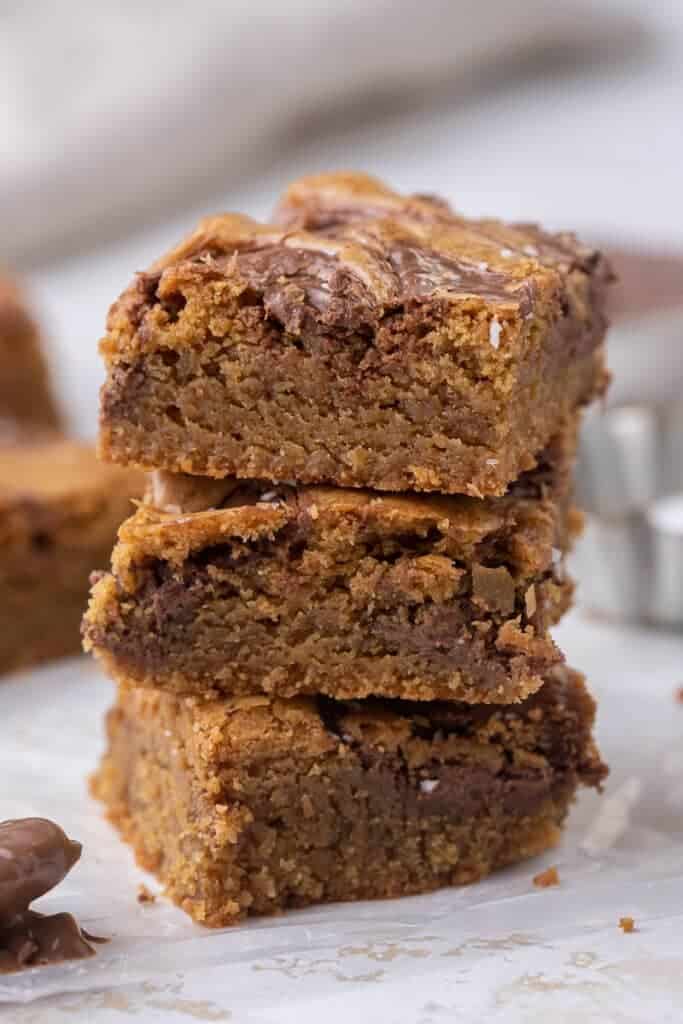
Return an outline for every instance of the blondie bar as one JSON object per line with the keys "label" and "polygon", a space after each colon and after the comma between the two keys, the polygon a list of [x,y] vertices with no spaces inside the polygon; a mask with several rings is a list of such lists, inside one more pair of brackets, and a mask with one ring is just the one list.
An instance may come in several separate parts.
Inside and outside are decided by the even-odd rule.
{"label": "blondie bar", "polygon": [[185,242],[137,277],[112,308],[101,348],[108,369],[101,402],[101,453],[111,461],[198,475],[328,484],[382,490],[503,495],[509,483],[529,468],[576,408],[604,390],[605,291],[612,274],[601,256],[568,234],[549,235],[535,226],[466,220],[436,198],[402,197],[363,175],[328,175],[296,183],[283,198],[273,224],[261,224],[234,214],[208,218]]}
{"label": "blondie bar", "polygon": [[92,570],[107,564],[118,526],[131,509],[130,498],[140,494],[144,485],[139,473],[98,463],[92,447],[68,440],[45,440],[0,446],[0,672],[6,672],[48,659],[79,652],[79,624],[87,601],[89,576]]}
{"label": "blondie bar", "polygon": [[13,438],[22,428],[49,431],[59,428],[60,418],[49,383],[47,368],[42,351],[38,329],[27,309],[25,301],[19,289],[13,282],[0,277],[0,443]]}
{"label": "blondie bar", "polygon": [[569,499],[575,429],[558,436],[535,468],[522,476],[503,497],[480,500],[465,496],[408,495],[155,474],[149,500],[122,526],[113,556],[113,572],[97,579],[84,623],[85,642],[119,681],[183,693],[201,693],[213,688],[229,696],[264,692],[280,696],[321,693],[337,698],[360,698],[371,694],[403,698],[511,702],[540,687],[544,672],[562,657],[546,631],[570,603],[572,584],[563,571],[562,560],[578,521]]}
{"label": "blondie bar", "polygon": [[110,818],[133,847],[141,866],[156,872],[172,898],[197,921],[214,927],[230,924],[249,914],[263,914],[319,902],[400,896],[478,880],[496,868],[535,855],[556,843],[560,828],[579,783],[598,787],[606,772],[590,736],[595,707],[580,676],[563,668],[555,671],[536,695],[514,707],[370,700],[346,703],[321,697],[284,700],[261,697],[211,701],[176,697],[149,690],[123,690],[108,719],[109,747],[93,784],[94,793],[105,803]]}

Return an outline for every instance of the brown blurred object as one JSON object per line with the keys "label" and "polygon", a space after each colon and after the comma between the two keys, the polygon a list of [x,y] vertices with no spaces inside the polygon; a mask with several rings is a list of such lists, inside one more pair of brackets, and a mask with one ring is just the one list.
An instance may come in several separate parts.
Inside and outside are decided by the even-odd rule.
{"label": "brown blurred object", "polygon": [[619,281],[611,290],[609,297],[609,310],[612,320],[617,323],[627,319],[643,316],[647,314],[681,308],[683,318],[683,251],[653,251],[646,248],[615,248],[606,244],[605,248]]}
{"label": "brown blurred object", "polygon": [[546,888],[560,885],[560,879],[557,867],[556,866],[552,866],[533,877],[533,884],[538,888]]}
{"label": "brown blurred object", "polygon": [[49,382],[47,365],[42,351],[39,329],[28,311],[24,297],[17,285],[12,281],[0,277],[0,441],[11,440],[17,428],[52,431],[60,428],[61,420]]}
{"label": "brown blurred object", "polygon": [[143,486],[142,474],[98,462],[92,445],[56,437],[36,440],[29,434],[29,441],[0,445],[0,674],[80,652],[80,622],[87,600],[90,572],[106,567],[119,524],[131,513],[131,498],[140,496]]}
{"label": "brown blurred object", "polygon": [[144,483],[140,474],[98,463],[93,446],[65,437],[61,416],[54,400],[47,363],[42,350],[40,332],[16,283],[0,277],[0,674],[52,659],[80,652],[80,620],[86,603],[91,570],[106,567],[118,527],[131,511],[130,499],[141,495]]}

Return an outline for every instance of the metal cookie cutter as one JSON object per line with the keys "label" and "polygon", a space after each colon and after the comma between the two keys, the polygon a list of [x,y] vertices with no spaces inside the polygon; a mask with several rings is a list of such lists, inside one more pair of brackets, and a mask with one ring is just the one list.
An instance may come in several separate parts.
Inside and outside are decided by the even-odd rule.
{"label": "metal cookie cutter", "polygon": [[602,413],[595,411],[586,417],[579,447],[576,487],[577,497],[587,513],[586,532],[577,544],[572,563],[580,583],[579,598],[582,605],[610,616],[683,628],[683,401],[674,401],[658,404],[632,404],[613,407]]}

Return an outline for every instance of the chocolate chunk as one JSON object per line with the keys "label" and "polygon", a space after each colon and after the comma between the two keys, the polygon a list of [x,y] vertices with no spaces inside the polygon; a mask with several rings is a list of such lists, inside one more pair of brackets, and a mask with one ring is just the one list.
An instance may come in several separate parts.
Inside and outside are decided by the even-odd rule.
{"label": "chocolate chunk", "polygon": [[26,910],[29,904],[52,889],[63,879],[80,857],[82,848],[80,843],[70,840],[59,826],[48,820],[38,817],[0,822],[0,920],[6,920]]}
{"label": "chocolate chunk", "polygon": [[150,475],[146,501],[158,509],[174,514],[192,513],[216,507],[220,507],[238,486],[238,482],[231,480],[215,480],[183,474],[173,474],[162,471],[156,471]]}
{"label": "chocolate chunk", "polygon": [[58,885],[78,860],[82,849],[81,844],[68,838],[60,827],[47,819],[29,818],[0,822],[0,973],[7,973],[38,965],[88,957],[95,953],[90,941],[105,941],[82,931],[73,917],[67,913],[46,916],[30,910],[29,904]]}

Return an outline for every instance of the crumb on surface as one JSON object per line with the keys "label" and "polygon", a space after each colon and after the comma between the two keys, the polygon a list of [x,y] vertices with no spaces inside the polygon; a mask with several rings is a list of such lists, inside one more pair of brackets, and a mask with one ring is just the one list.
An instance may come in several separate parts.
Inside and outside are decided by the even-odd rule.
{"label": "crumb on surface", "polygon": [[556,866],[552,866],[533,877],[533,885],[540,888],[544,888],[560,885],[560,877]]}
{"label": "crumb on surface", "polygon": [[138,886],[137,895],[137,901],[142,904],[149,903],[154,903],[156,900],[156,894],[151,891],[143,882]]}
{"label": "crumb on surface", "polygon": [[624,933],[632,933],[637,931],[634,918],[630,916],[622,916],[619,920],[619,926]]}
{"label": "crumb on surface", "polygon": [[683,684],[676,689],[675,694],[675,700],[679,703],[683,704]]}

